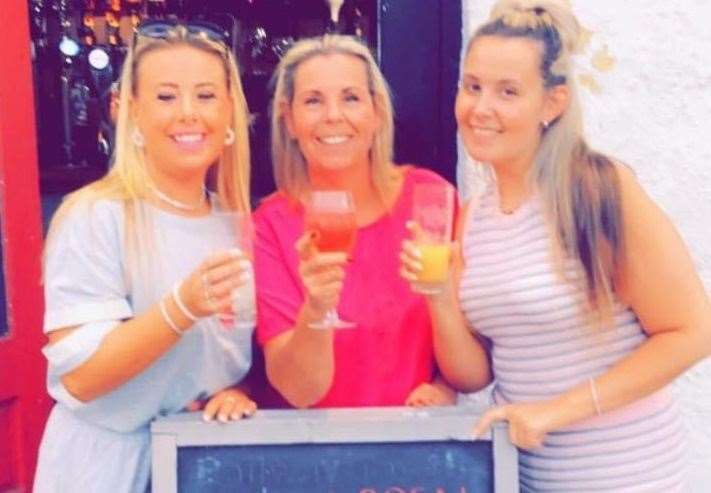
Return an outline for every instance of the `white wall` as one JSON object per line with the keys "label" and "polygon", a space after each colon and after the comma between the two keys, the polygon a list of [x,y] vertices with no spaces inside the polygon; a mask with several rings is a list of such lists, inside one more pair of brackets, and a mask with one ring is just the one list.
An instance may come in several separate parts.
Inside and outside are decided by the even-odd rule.
{"label": "white wall", "polygon": [[[582,25],[590,32],[590,40],[585,51],[576,59],[585,114],[587,136],[592,146],[630,164],[649,193],[673,220],[690,249],[708,292],[711,292],[711,26],[711,0],[570,0]],[[690,434],[695,492],[709,491],[711,483],[711,361],[705,361],[682,376],[675,386],[683,406]],[[493,0],[463,0],[464,40],[487,16]]]}

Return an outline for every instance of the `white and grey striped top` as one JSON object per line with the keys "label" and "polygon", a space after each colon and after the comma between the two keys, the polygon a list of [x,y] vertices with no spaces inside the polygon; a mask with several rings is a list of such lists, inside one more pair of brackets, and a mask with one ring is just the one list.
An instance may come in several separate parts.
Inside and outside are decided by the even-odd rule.
{"label": "white and grey striped top", "polygon": [[[471,327],[492,341],[492,358],[495,377],[494,399],[499,403],[541,400],[555,396],[592,377],[599,375],[642,344],[647,339],[634,312],[621,304],[616,307],[613,326],[595,330],[586,323],[583,306],[585,295],[580,264],[571,259],[562,261],[562,272],[553,260],[551,235],[538,199],[535,195],[511,215],[500,213],[496,182],[487,191],[478,198],[467,219],[463,241],[465,266],[460,287],[461,306]],[[519,454],[522,491],[670,492],[682,491],[686,462],[684,433],[676,405],[666,388],[631,405],[550,434],[542,447]]]}

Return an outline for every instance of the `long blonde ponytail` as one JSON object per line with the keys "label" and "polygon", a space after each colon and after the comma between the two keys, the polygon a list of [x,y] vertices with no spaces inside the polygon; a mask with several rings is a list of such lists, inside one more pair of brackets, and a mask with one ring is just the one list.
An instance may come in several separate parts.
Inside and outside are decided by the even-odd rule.
{"label": "long blonde ponytail", "polygon": [[490,20],[477,30],[470,41],[469,46],[480,36],[519,37],[542,42],[541,76],[547,89],[562,84],[567,85],[570,96],[568,107],[558,119],[548,123],[542,131],[541,142],[536,155],[531,177],[540,193],[560,245],[566,254],[579,260],[584,271],[589,304],[598,321],[608,320],[613,310],[613,279],[624,257],[624,245],[618,177],[612,159],[590,149],[584,139],[581,107],[572,68],[571,57],[578,49],[580,26],[567,3],[561,0],[500,0],[492,9]]}

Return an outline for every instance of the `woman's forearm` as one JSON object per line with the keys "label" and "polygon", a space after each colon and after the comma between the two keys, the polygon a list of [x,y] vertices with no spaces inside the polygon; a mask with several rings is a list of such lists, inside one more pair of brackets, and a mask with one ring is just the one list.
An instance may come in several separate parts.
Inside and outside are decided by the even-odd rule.
{"label": "woman's forearm", "polygon": [[[175,286],[172,291],[144,312],[127,321],[120,323],[106,335],[95,352],[76,368],[63,375],[61,380],[67,391],[82,402],[90,401],[115,389],[144,371],[177,343],[183,332],[190,330],[198,319],[231,309],[233,291],[243,284],[244,257],[227,250],[213,253],[188,277]],[[49,335],[51,344],[68,334],[70,329],[61,329]]]}
{"label": "woman's forearm", "polygon": [[[160,311],[159,305],[156,304],[147,311],[127,321],[120,323],[104,338],[96,352],[79,366],[62,376],[61,380],[68,392],[80,401],[88,402],[108,393],[142,372],[177,343],[180,338],[179,334],[172,329]],[[164,302],[168,316],[181,329],[188,330],[193,323],[179,309],[171,297],[167,297]]]}
{"label": "woman's forearm", "polygon": [[300,408],[310,407],[324,397],[332,385],[334,370],[333,330],[312,329],[308,324],[320,320],[321,314],[304,304],[298,315],[294,328],[276,337],[265,346],[266,369],[269,380],[291,405]]}
{"label": "woman's forearm", "polygon": [[465,392],[470,392],[478,390],[486,386],[491,380],[491,372],[486,348],[482,344],[467,327],[464,317],[457,302],[453,286],[448,286],[444,292],[436,297],[428,298],[428,305],[433,325],[433,335],[434,349],[437,362],[440,371],[447,381],[459,390]]}
{"label": "woman's forearm", "polygon": [[[563,427],[595,415],[598,411],[603,412],[617,409],[647,396],[669,384],[692,365],[708,355],[711,350],[709,340],[703,340],[703,331],[670,330],[651,335],[647,341],[604,373],[594,379],[593,383],[586,381],[557,398],[561,414],[558,419],[557,427]],[[704,323],[711,323],[710,319]]]}

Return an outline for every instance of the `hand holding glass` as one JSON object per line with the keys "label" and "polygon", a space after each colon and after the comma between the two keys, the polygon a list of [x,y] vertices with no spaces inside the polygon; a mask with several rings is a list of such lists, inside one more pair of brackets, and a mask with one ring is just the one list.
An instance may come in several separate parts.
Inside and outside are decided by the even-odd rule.
{"label": "hand holding glass", "polygon": [[422,268],[417,275],[417,282],[413,284],[413,290],[425,294],[436,294],[441,292],[443,283],[448,279],[451,255],[451,241],[454,205],[454,189],[446,183],[428,183],[415,185],[413,200],[413,219],[415,223],[415,244],[421,256],[420,260]]}
{"label": "hand holding glass", "polygon": [[213,211],[212,216],[216,223],[215,230],[215,239],[212,246],[213,250],[229,250],[244,257],[245,269],[242,274],[244,283],[232,290],[231,299],[231,311],[218,313],[217,317],[223,328],[228,329],[234,328],[243,329],[251,329],[256,323],[255,295],[254,286],[254,276],[252,263],[253,257],[253,244],[254,232],[250,214],[234,211]]}
{"label": "hand holding glass", "polygon": [[[355,211],[352,198],[349,192],[341,190],[320,190],[311,192],[305,206],[305,230],[314,232],[314,243],[319,252],[342,252],[350,255],[355,243],[357,229]],[[356,323],[341,320],[335,308],[328,310],[324,317],[321,321],[309,324],[310,328],[325,329],[353,328]]]}

